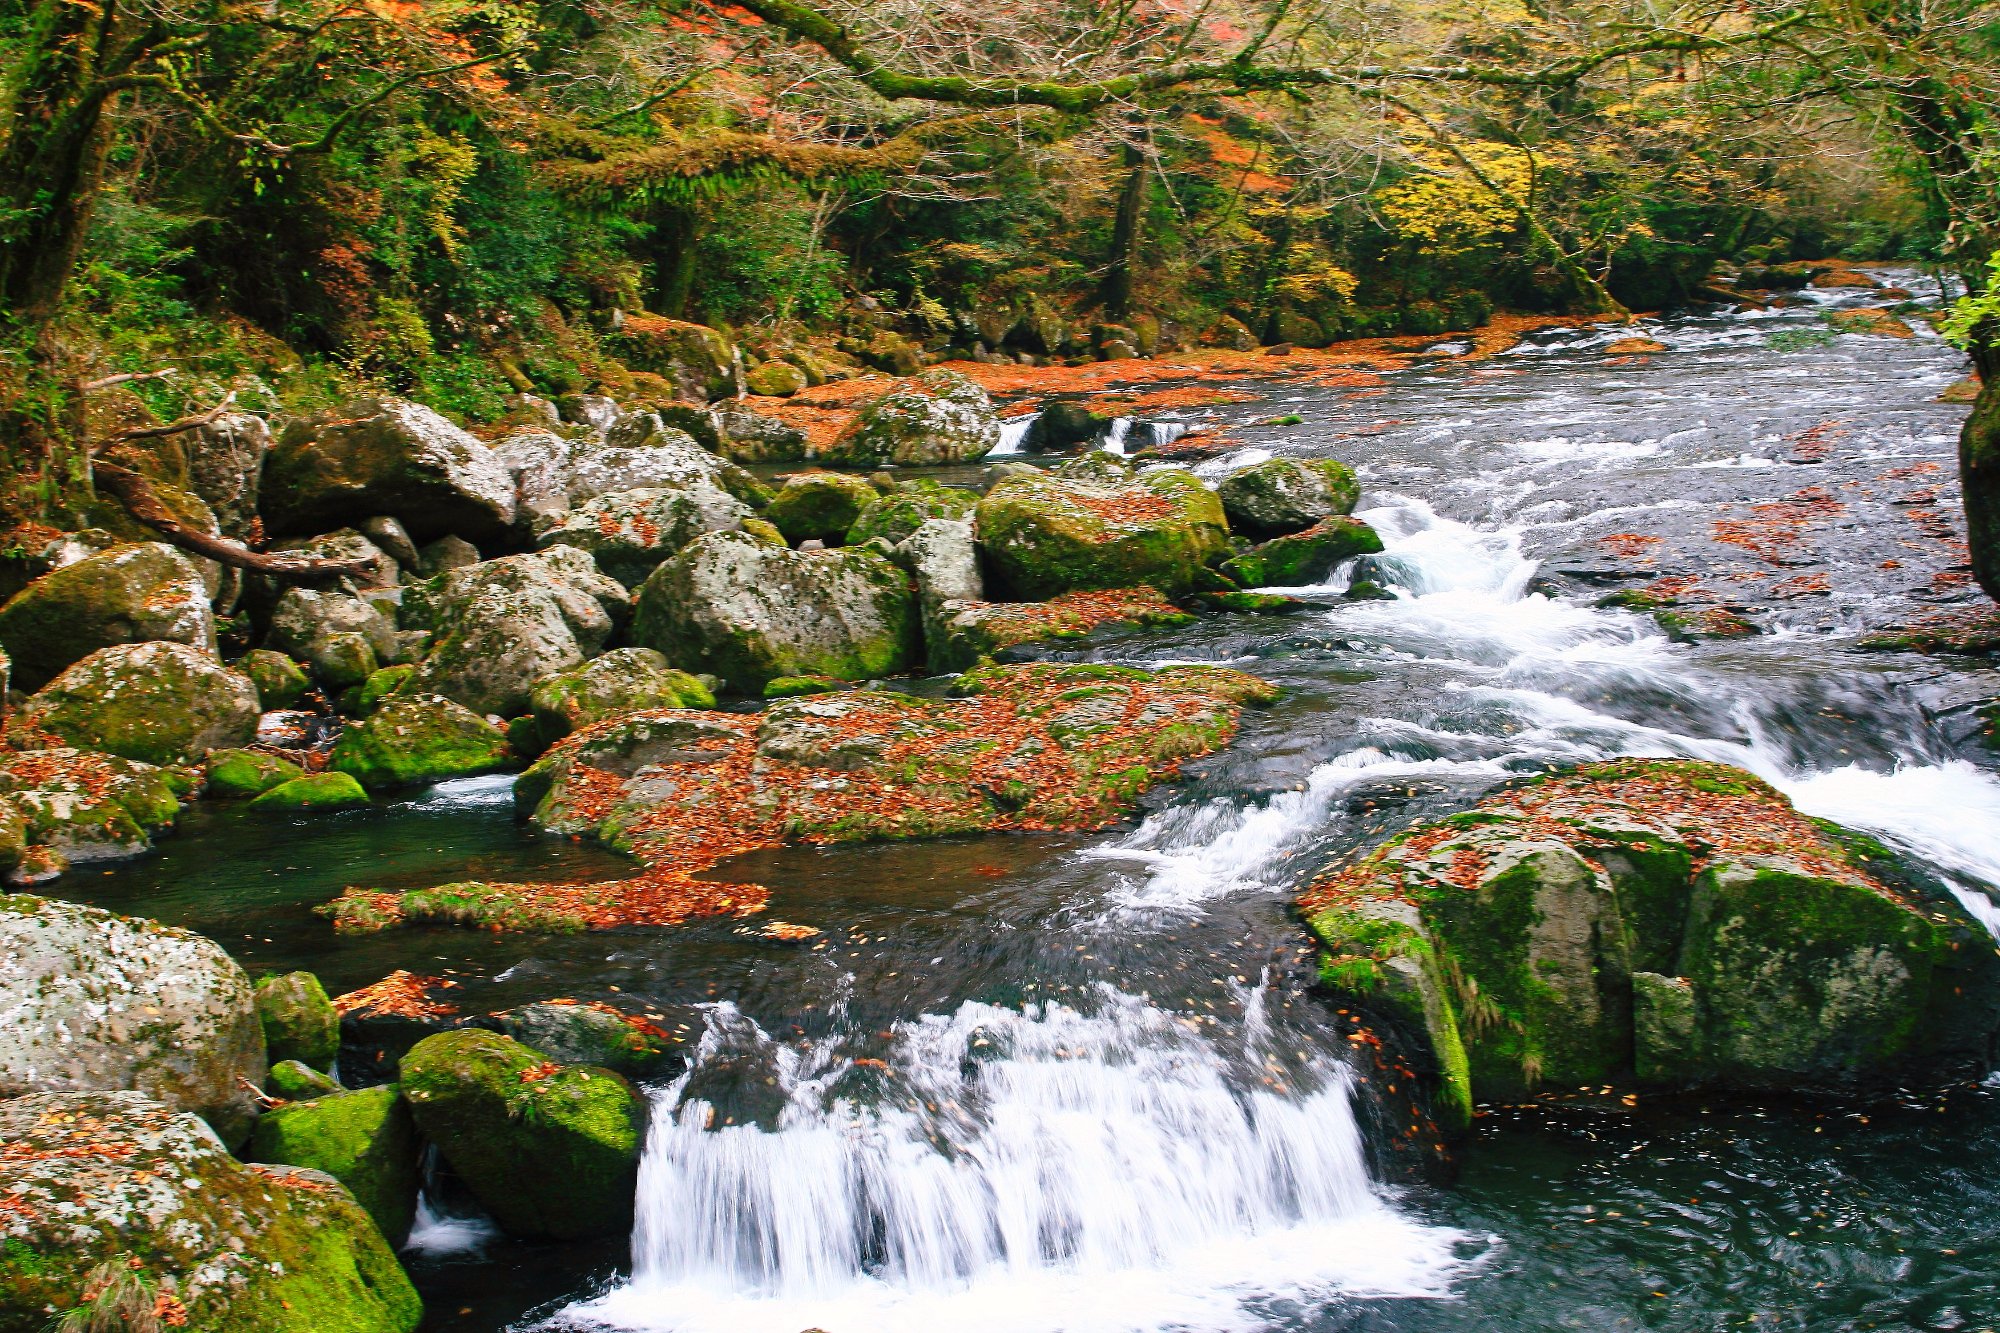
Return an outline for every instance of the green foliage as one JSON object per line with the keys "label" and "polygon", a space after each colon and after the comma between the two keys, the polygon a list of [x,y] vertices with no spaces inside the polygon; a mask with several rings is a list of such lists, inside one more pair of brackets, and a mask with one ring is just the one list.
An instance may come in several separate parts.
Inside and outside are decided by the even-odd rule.
{"label": "green foliage", "polygon": [[2000,251],[1989,258],[1982,290],[1969,293],[1955,303],[1941,327],[1942,334],[1949,341],[1962,348],[1969,348],[1979,339],[1990,344],[2000,340]]}

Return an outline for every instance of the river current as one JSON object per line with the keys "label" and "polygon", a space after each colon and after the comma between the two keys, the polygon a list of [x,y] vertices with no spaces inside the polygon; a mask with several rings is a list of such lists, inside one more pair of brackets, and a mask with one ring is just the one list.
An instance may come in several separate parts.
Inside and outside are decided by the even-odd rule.
{"label": "river current", "polygon": [[[1873,831],[1943,875],[1981,919],[2000,926],[2000,782],[1966,709],[2000,689],[1984,662],[1862,651],[1866,631],[1965,601],[1951,460],[1961,409],[1935,401],[1964,361],[1932,336],[1816,339],[1821,305],[1869,301],[1838,291],[1791,309],[1546,331],[1486,360],[1440,353],[1366,391],[1250,381],[1266,398],[1228,409],[1236,450],[1199,466],[1210,476],[1269,454],[1334,455],[1355,464],[1386,551],[1363,572],[1398,591],[1395,601],[1344,601],[1352,569],[1294,594],[1304,611],[1097,637],[1058,655],[1133,663],[1228,662],[1287,687],[1276,708],[1247,714],[1238,743],[1151,796],[1141,820],[1108,834],[775,852],[728,869],[775,888],[771,914],[825,931],[817,946],[776,945],[735,924],[545,940],[433,930],[337,941],[309,909],[351,882],[388,887],[482,874],[610,873],[611,857],[513,830],[502,778],[449,784],[402,806],[303,825],[282,840],[227,813],[202,813],[154,860],[58,890],[209,931],[255,968],[307,966],[343,990],[399,967],[451,976],[467,1013],[561,995],[640,1004],[686,1032],[688,1068],[657,1088],[631,1246],[534,1248],[498,1241],[447,1190],[430,1199],[410,1256],[437,1329],[605,1329],[686,1333],[1118,1333],[1123,1330],[1972,1329],[2000,1325],[2000,1099],[1982,1087],[1876,1103],[1740,1107],[1697,1101],[1483,1115],[1452,1186],[1393,1169],[1380,1097],[1319,996],[1289,895],[1327,860],[1520,774],[1611,755],[1691,755],[1749,767],[1814,814]],[[1698,581],[1763,632],[1727,642],[1672,642],[1650,616],[1596,605],[1611,588],[1665,577]],[[1637,335],[1665,350],[1611,349]]]}

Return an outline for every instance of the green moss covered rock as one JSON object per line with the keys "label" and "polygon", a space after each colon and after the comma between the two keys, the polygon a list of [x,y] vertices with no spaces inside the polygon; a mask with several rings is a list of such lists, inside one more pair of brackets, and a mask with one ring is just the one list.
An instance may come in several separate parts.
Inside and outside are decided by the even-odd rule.
{"label": "green moss covered rock", "polygon": [[351,775],[339,772],[322,772],[291,780],[270,789],[250,802],[249,809],[267,814],[305,813],[365,806],[369,803],[368,794]]}
{"label": "green moss covered rock", "polygon": [[73,664],[103,648],[158,640],[186,645],[213,658],[217,644],[208,591],[201,570],[192,560],[164,543],[146,542],[112,547],[45,574],[0,606],[0,646],[11,656],[14,688],[36,691]]}
{"label": "green moss covered rock", "polygon": [[577,729],[616,714],[642,709],[671,708],[713,708],[715,701],[712,691],[694,675],[672,668],[664,655],[646,648],[621,648],[536,683],[530,694],[530,706],[541,746],[546,746]]}
{"label": "green moss covered rock", "polygon": [[892,494],[874,496],[862,509],[844,536],[846,544],[858,546],[879,537],[895,545],[904,541],[929,519],[969,520],[980,498],[975,492],[963,488],[944,485],[927,477],[900,484]]}
{"label": "green moss covered rock", "polygon": [[255,1005],[264,1034],[267,1057],[273,1062],[297,1060],[322,1071],[331,1068],[340,1048],[340,1019],[317,976],[309,972],[299,971],[262,979],[255,988]]}
{"label": "green moss covered rock", "polygon": [[1653,1085],[1781,1092],[1879,1087],[1984,1067],[2000,1017],[2000,966],[1989,936],[1948,893],[1913,876],[1875,843],[1798,815],[1781,794],[1740,769],[1687,761],[1635,760],[1593,765],[1503,789],[1465,814],[1404,833],[1363,859],[1321,878],[1300,899],[1309,925],[1327,949],[1321,977],[1337,990],[1425,1035],[1435,1055],[1443,1101],[1461,1127],[1475,1099],[1519,1099],[1539,1089],[1642,1080]]}
{"label": "green moss covered rock", "polygon": [[199,763],[211,749],[239,747],[254,741],[260,709],[256,688],[247,677],[223,667],[212,655],[183,644],[159,641],[103,648],[71,666],[31,698],[14,719],[11,734],[53,738],[55,742],[154,764]]}
{"label": "green moss covered rock", "polygon": [[1384,549],[1379,535],[1369,524],[1351,517],[1331,517],[1303,531],[1263,543],[1222,563],[1221,572],[1245,587],[1301,587],[1325,582],[1339,565],[1353,557],[1379,553]]}
{"label": "green moss covered rock", "polygon": [[359,688],[354,700],[357,712],[364,715],[374,712],[383,701],[395,695],[411,693],[415,687],[416,666],[406,663],[380,669],[366,678]]}
{"label": "green moss covered rock", "polygon": [[815,539],[831,544],[840,544],[863,511],[877,502],[880,494],[863,478],[849,474],[814,470],[789,476],[762,515],[792,544]]}
{"label": "green moss covered rock", "polygon": [[744,384],[747,392],[764,397],[789,397],[803,391],[807,386],[806,376],[800,369],[781,361],[768,361],[746,373]]}
{"label": "green moss covered rock", "polygon": [[646,1102],[624,1078],[604,1068],[554,1065],[540,1053],[497,1033],[466,1029],[429,1036],[403,1056],[401,1083],[417,1124],[475,1196],[509,1235],[539,1239],[572,1239],[623,1234],[631,1225],[637,1167],[646,1121]]}
{"label": "green moss covered rock", "polygon": [[163,1322],[211,1333],[412,1333],[423,1317],[420,1299],[375,1225],[340,1183],[315,1172],[248,1166],[233,1158],[198,1119],[139,1093],[35,1094],[0,1103],[0,1139],[9,1145],[7,1194],[16,1206],[0,1212],[0,1333],[45,1333],[55,1317],[98,1315],[94,1328],[129,1328],[109,1310],[127,1291],[173,1316]]}
{"label": "green moss covered rock", "polygon": [[294,1059],[274,1062],[267,1073],[265,1088],[269,1094],[283,1100],[292,1101],[309,1100],[341,1091],[341,1086],[327,1074]]}
{"label": "green moss covered rock", "polygon": [[370,790],[388,790],[495,771],[507,765],[512,754],[504,732],[465,707],[435,694],[392,695],[369,718],[348,724],[336,742],[328,762],[335,773],[348,775]]}
{"label": "green moss covered rock", "polygon": [[1041,601],[1067,592],[1151,586],[1172,598],[1204,587],[1204,571],[1228,554],[1228,527],[1219,501],[1193,474],[1168,468],[1132,480],[1110,479],[1099,482],[1047,476],[1013,476],[999,483],[977,506],[975,528],[992,596],[1015,601]]}
{"label": "green moss covered rock", "polygon": [[834,441],[820,451],[820,460],[828,465],[866,468],[893,464],[924,465],[970,462],[984,456],[1000,442],[1000,426],[990,398],[984,390],[957,372],[932,369],[865,406]]}
{"label": "green moss covered rock", "polygon": [[1274,458],[1227,475],[1218,485],[1217,494],[1234,532],[1258,540],[1301,532],[1330,517],[1351,514],[1360,490],[1351,468],[1333,459]]}
{"label": "green moss covered rock", "polygon": [[308,1168],[326,1173],[347,1188],[386,1239],[399,1245],[412,1226],[420,1179],[420,1148],[415,1123],[397,1085],[389,1084],[361,1090],[339,1092],[274,1108],[260,1118],[247,1156],[254,1161]]}
{"label": "green moss covered rock", "polygon": [[505,1035],[563,1064],[600,1066],[635,1078],[658,1072],[673,1052],[674,1043],[662,1029],[647,1021],[629,1016],[604,1003],[546,1002],[523,1006],[491,1016],[491,1024]]}
{"label": "green moss covered rock", "polygon": [[184,770],[160,767],[71,748],[57,748],[0,756],[0,805],[10,840],[23,844],[49,876],[72,864],[137,856],[151,849],[153,836],[174,824],[182,799],[193,791],[194,781]]}
{"label": "green moss covered rock", "polygon": [[206,794],[226,798],[252,798],[280,784],[305,775],[305,771],[300,765],[280,756],[257,750],[232,749],[212,751],[205,762]]}

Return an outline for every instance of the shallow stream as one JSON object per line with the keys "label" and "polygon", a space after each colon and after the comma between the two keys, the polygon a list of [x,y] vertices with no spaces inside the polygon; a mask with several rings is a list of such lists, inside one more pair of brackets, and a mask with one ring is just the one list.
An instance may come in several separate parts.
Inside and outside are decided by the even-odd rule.
{"label": "shallow stream", "polygon": [[[515,830],[503,779],[449,784],[402,806],[277,829],[203,811],[152,861],[64,883],[63,892],[208,931],[255,969],[309,967],[343,990],[400,967],[451,977],[466,1013],[562,995],[637,1004],[687,1032],[692,1063],[656,1097],[631,1246],[537,1248],[481,1239],[477,1225],[435,1222],[412,1261],[438,1329],[565,1328],[736,1333],[1113,1330],[1972,1329],[2000,1326],[2000,1095],[1977,1087],[1890,1103],[1739,1108],[1697,1102],[1484,1117],[1453,1187],[1385,1183],[1378,1105],[1319,997],[1288,895],[1330,858],[1523,772],[1619,754],[1696,755],[1753,768],[1809,812],[1872,830],[1956,881],[1969,907],[2000,922],[1980,883],[2000,883],[2000,784],[1966,707],[2000,691],[1983,662],[1860,651],[1864,631],[1964,600],[1951,458],[1962,409],[1935,402],[1963,360],[1932,337],[1770,340],[1773,333],[1819,329],[1819,304],[1868,300],[1842,291],[1793,309],[1545,332],[1484,361],[1441,352],[1366,389],[1249,383],[1269,397],[1228,409],[1239,449],[1207,473],[1270,453],[1331,454],[1356,464],[1387,550],[1371,572],[1398,600],[1344,602],[1347,573],[1297,594],[1306,611],[1099,637],[1068,654],[1141,664],[1226,661],[1286,686],[1280,705],[1247,715],[1238,743],[1152,795],[1142,821],[1102,835],[774,852],[726,871],[774,887],[771,916],[824,929],[818,945],[774,944],[737,923],[551,939],[428,930],[341,941],[310,909],[352,882],[387,887],[478,876],[613,873],[608,853]],[[1594,606],[1610,588],[1666,576],[1695,578],[1764,631],[1728,642],[1672,643],[1649,616]],[[1606,350],[1637,335],[1666,345],[1652,354]]]}

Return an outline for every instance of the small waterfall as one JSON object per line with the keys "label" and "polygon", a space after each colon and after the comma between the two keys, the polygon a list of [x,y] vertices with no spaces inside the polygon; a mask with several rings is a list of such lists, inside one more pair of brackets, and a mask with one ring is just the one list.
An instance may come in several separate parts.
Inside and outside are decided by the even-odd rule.
{"label": "small waterfall", "polygon": [[985,456],[989,458],[1019,455],[1025,452],[1026,441],[1041,416],[1040,411],[1004,420],[1000,423],[1000,442]]}
{"label": "small waterfall", "polygon": [[1099,447],[1105,451],[1121,457],[1127,454],[1126,444],[1135,420],[1128,416],[1121,416],[1113,419]]}
{"label": "small waterfall", "polygon": [[1191,428],[1187,423],[1175,421],[1154,420],[1135,422],[1132,431],[1133,439],[1139,449],[1162,449],[1172,444],[1188,433]]}
{"label": "small waterfall", "polygon": [[[802,1327],[1009,1333],[1261,1328],[1241,1302],[1342,1290],[1387,1295],[1440,1294],[1453,1269],[1454,1233],[1423,1227],[1394,1212],[1371,1187],[1340,1057],[1303,1053],[1276,1091],[1256,1000],[1248,999],[1245,1054],[1225,1056],[1198,1024],[1106,987],[1092,1010],[1048,1002],[1019,1011],[976,1003],[898,1026],[885,1061],[856,1062],[834,1042],[813,1049],[776,1042],[728,1005],[716,1006],[690,1072],[657,1103],[641,1174],[631,1282],[563,1316],[569,1324],[620,1329],[792,1333]],[[731,1123],[698,1092],[708,1068],[775,1090],[765,1123]]]}
{"label": "small waterfall", "polygon": [[440,1163],[436,1145],[426,1144],[422,1160],[421,1184],[411,1231],[403,1245],[403,1250],[431,1259],[454,1257],[480,1258],[488,1245],[499,1237],[498,1227],[482,1212],[457,1210],[441,1202],[439,1184]]}

